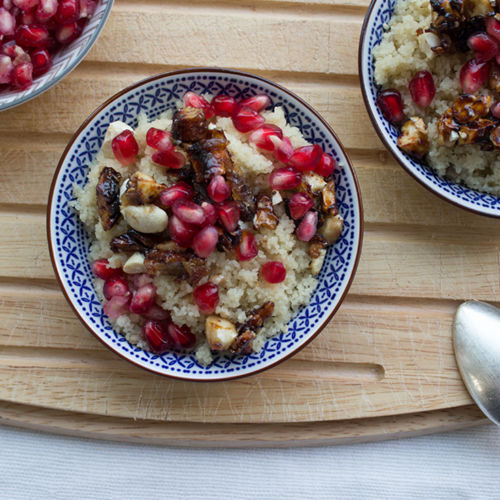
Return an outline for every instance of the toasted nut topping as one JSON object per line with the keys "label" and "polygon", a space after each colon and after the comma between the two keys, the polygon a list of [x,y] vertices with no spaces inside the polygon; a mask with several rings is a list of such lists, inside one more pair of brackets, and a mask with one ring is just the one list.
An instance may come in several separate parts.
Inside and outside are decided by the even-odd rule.
{"label": "toasted nut topping", "polygon": [[492,102],[491,96],[486,95],[476,96],[465,94],[466,95],[461,95],[454,100],[452,107],[453,119],[462,124],[466,124],[484,117],[488,115]]}
{"label": "toasted nut topping", "polygon": [[231,322],[227,320],[214,315],[206,317],[205,324],[205,331],[206,337],[211,349],[219,351],[226,350],[229,348],[238,335],[235,325]]}
{"label": "toasted nut topping", "polygon": [[328,244],[330,245],[337,241],[340,236],[342,232],[343,226],[343,220],[339,213],[335,216],[331,215],[327,216],[323,224],[319,230],[320,235],[324,237]]}
{"label": "toasted nut topping", "polygon": [[121,202],[123,206],[130,205],[134,205],[149,204],[162,192],[167,188],[167,186],[156,182],[154,178],[140,172],[136,172],[124,183],[125,187],[124,192],[122,188]]}
{"label": "toasted nut topping", "polygon": [[397,141],[400,148],[407,153],[418,158],[422,158],[428,151],[430,146],[428,138],[428,133],[427,128],[423,120],[419,117],[412,117],[404,123],[401,129],[401,133]]}
{"label": "toasted nut topping", "polygon": [[121,211],[124,218],[131,227],[137,231],[148,234],[151,233],[158,233],[163,231],[166,229],[168,221],[168,217],[165,211],[154,205],[143,205],[135,206],[131,205],[131,206],[122,207]]}
{"label": "toasted nut topping", "polygon": [[314,276],[318,275],[321,270],[326,254],[326,249],[322,249],[319,251],[319,255],[311,260],[310,268],[311,272]]}
{"label": "toasted nut topping", "polygon": [[136,252],[127,260],[123,266],[123,271],[128,274],[133,274],[144,273],[146,272],[146,268],[144,264],[145,258],[143,254],[139,252]]}
{"label": "toasted nut topping", "polygon": [[476,144],[482,142],[486,142],[488,139],[491,131],[495,126],[495,122],[487,119],[479,119],[475,121],[462,126],[459,131],[459,137],[458,144]]}

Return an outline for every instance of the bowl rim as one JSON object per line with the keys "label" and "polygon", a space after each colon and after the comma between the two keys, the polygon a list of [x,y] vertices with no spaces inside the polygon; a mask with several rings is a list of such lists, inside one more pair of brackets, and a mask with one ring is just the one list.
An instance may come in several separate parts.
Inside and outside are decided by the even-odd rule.
{"label": "bowl rim", "polygon": [[1,97],[0,93],[0,112],[8,110],[23,104],[37,97],[51,88],[68,75],[81,63],[97,40],[109,17],[114,0],[108,0],[102,17],[99,23],[96,27],[89,40],[73,63],[68,67],[63,70],[60,74],[32,93],[27,94],[27,95],[4,106],[2,106]]}
{"label": "bowl rim", "polygon": [[[337,312],[348,293],[356,274],[362,248],[364,228],[364,213],[359,182],[351,161],[338,137],[326,120],[310,105],[294,93],[282,86],[263,77],[246,72],[232,69],[213,67],[193,67],[157,74],[139,81],[128,86],[116,93],[95,109],[83,122],[72,136],[64,150],[54,173],[49,192],[46,219],[47,240],[51,262],[59,285],[67,301],[80,321],[100,342],[117,355],[136,366],[156,375],[189,382],[222,382],[254,375],[274,367],[295,355],[315,338],[316,338]],[[52,210],[56,183],[69,151],[86,127],[95,117],[99,113],[124,94],[141,86],[166,77],[200,72],[213,73],[225,73],[230,75],[251,78],[269,85],[286,94],[308,109],[322,124],[332,136],[346,160],[347,165],[343,168],[348,168],[352,176],[358,202],[357,210],[359,218],[359,224],[358,243],[356,247],[352,270],[343,293],[340,297],[337,304],[328,317],[324,319],[311,336],[285,356],[266,366],[246,373],[232,375],[215,379],[204,379],[201,375],[193,378],[158,372],[154,368],[142,365],[126,356],[101,338],[87,322],[72,301],[66,289],[59,273],[54,252],[54,244],[51,231]]]}
{"label": "bowl rim", "polygon": [[[454,199],[448,197],[443,194],[434,186],[425,182],[416,175],[413,171],[395,152],[397,148],[386,136],[378,124],[373,111],[365,88],[372,84],[366,79],[368,78],[363,64],[363,54],[367,40],[367,28],[377,5],[381,0],[371,0],[362,25],[358,49],[358,72],[360,79],[360,85],[364,103],[373,126],[377,134],[384,145],[399,165],[412,177],[421,185],[429,191],[443,200],[455,206],[467,211],[479,215],[497,219],[500,218],[500,214],[490,213],[468,206],[462,204]],[[472,191],[481,192],[465,186]],[[428,165],[423,166],[430,169]]]}

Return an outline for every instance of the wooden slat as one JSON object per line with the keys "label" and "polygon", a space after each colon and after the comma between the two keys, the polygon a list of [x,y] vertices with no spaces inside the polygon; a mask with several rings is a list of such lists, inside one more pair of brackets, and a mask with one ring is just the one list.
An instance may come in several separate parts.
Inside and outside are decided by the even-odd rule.
{"label": "wooden slat", "polygon": [[[470,399],[462,384],[451,348],[451,326],[454,304],[435,306],[424,304],[391,306],[352,299],[347,301],[331,323],[317,339],[291,360],[253,378],[218,384],[200,384],[179,382],[151,375],[118,358],[103,347],[79,324],[59,293],[51,290],[5,287],[0,290],[0,399],[75,411],[139,418],[208,422],[314,421],[369,417],[451,407],[470,404]],[[47,335],[47,325],[59,325],[56,330]],[[295,394],[292,401],[284,395]],[[325,399],[335,404],[324,405]],[[51,383],[39,384],[42,379]]]}

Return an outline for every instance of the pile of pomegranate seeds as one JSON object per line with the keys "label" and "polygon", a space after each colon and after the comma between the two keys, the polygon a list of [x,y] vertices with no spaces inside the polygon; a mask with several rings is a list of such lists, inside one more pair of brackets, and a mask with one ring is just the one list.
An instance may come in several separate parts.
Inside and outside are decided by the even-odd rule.
{"label": "pile of pomegranate seeds", "polygon": [[[196,338],[186,325],[179,327],[172,322],[169,312],[165,310],[156,303],[156,288],[151,277],[145,274],[136,274],[130,280],[122,269],[109,267],[109,262],[105,259],[100,259],[93,262],[92,270],[97,277],[104,280],[103,291],[106,300],[103,306],[103,310],[108,317],[115,319],[129,312],[143,317],[145,321],[143,328],[143,335],[153,353],[162,354],[171,349],[189,349],[195,346]],[[214,310],[218,302],[218,292],[215,284],[216,294],[205,292],[206,298],[204,303],[207,308],[211,304]],[[202,301],[204,295],[198,291]],[[207,283],[204,287],[213,284]]]}
{"label": "pile of pomegranate seeds", "polygon": [[79,37],[85,25],[95,10],[98,0],[0,0],[0,90],[3,86],[22,90],[30,87],[34,77],[41,75],[50,69],[53,57],[57,50],[73,41]]}

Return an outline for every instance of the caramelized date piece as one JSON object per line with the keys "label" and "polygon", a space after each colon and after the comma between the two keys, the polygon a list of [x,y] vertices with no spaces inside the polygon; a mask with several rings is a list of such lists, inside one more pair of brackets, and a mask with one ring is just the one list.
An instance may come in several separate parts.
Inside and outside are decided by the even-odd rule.
{"label": "caramelized date piece", "polygon": [[108,231],[116,224],[120,217],[120,203],[119,199],[120,183],[121,177],[120,173],[109,167],[104,167],[100,174],[96,190],[97,203],[98,211],[102,226],[104,230]]}
{"label": "caramelized date piece", "polygon": [[167,189],[167,186],[156,182],[154,178],[141,172],[136,172],[127,180],[127,188],[122,197],[122,203],[125,205],[134,205],[149,204],[165,190]]}
{"label": "caramelized date piece", "polygon": [[230,251],[240,243],[241,237],[241,233],[242,235],[241,229],[237,228],[232,234],[219,227],[216,227],[219,233],[219,237],[216,249],[221,252],[226,252]]}
{"label": "caramelized date piece", "polygon": [[255,198],[249,186],[245,182],[242,176],[232,169],[228,169],[226,177],[230,185],[233,199],[238,203],[240,210],[240,216],[243,221],[250,221],[254,217],[255,211]]}
{"label": "caramelized date piece", "polygon": [[125,233],[112,239],[109,246],[114,253],[122,251],[129,252],[134,252],[138,251],[144,253],[149,249],[152,249],[157,243],[158,245],[160,239],[158,235],[154,235],[141,233],[133,229],[131,229]]}
{"label": "caramelized date piece", "polygon": [[172,137],[180,142],[191,143],[205,139],[208,133],[208,124],[203,109],[199,109],[190,107],[186,107],[175,113],[172,126]]}

